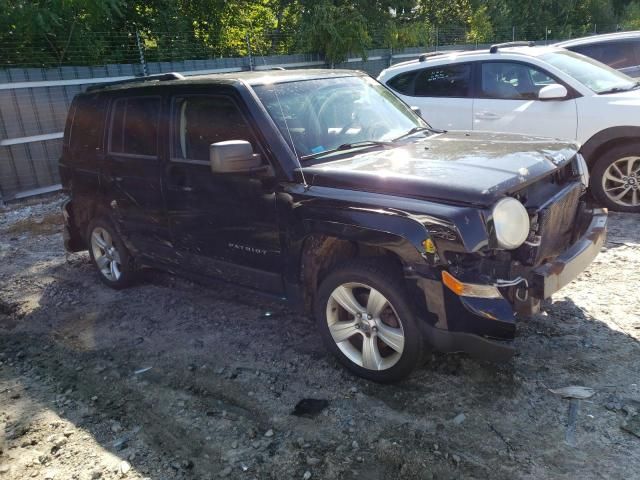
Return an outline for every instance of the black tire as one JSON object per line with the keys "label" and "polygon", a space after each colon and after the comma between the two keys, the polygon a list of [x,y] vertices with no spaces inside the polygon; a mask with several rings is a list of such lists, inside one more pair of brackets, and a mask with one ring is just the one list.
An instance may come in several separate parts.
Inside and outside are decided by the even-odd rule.
{"label": "black tire", "polygon": [[[135,278],[135,271],[131,255],[125,245],[117,231],[109,220],[102,218],[96,218],[90,222],[87,231],[87,243],[89,250],[91,260],[98,272],[98,276],[102,282],[111,288],[118,290],[125,288],[131,285]],[[107,232],[111,240],[112,247],[117,253],[117,257],[118,270],[120,274],[117,278],[113,273],[111,279],[98,264],[97,255],[96,251],[101,252],[105,252],[104,248],[95,249],[95,245],[92,236],[100,231]]]}
{"label": "black tire", "polygon": [[[384,259],[376,258],[361,258],[351,260],[336,268],[322,281],[317,293],[314,307],[316,322],[325,344],[329,351],[335,355],[339,362],[352,372],[363,378],[382,383],[396,382],[409,375],[422,360],[424,345],[422,333],[418,325],[418,321],[405,287],[400,268]],[[376,290],[389,302],[383,311],[389,313],[388,306],[390,305],[393,312],[393,319],[398,321],[404,335],[404,344],[401,353],[397,353],[386,344],[382,343],[382,349],[391,354],[386,358],[396,361],[388,368],[377,370],[365,368],[351,360],[338,345],[332,336],[328,322],[328,312],[335,312],[337,304],[330,297],[337,288],[346,284],[361,284]],[[360,335],[353,335],[347,342],[357,344],[360,337],[363,346],[367,338],[372,338],[362,331],[360,326],[359,331]],[[378,336],[377,330],[370,329],[370,335],[375,335],[376,351],[380,352]],[[343,310],[347,322],[356,322],[355,317]],[[344,340],[341,344],[346,345]]]}
{"label": "black tire", "polygon": [[[640,204],[636,205],[632,205],[633,201],[632,197],[623,198],[624,203],[629,203],[625,205],[610,198],[603,186],[603,177],[608,169],[616,162],[629,157],[638,157],[639,159],[634,163],[640,167],[640,143],[636,142],[625,143],[608,150],[597,159],[591,171],[590,189],[597,203],[611,210],[625,212],[640,213]],[[631,179],[627,181],[631,188],[635,185],[637,198],[640,199],[640,170]],[[622,189],[625,183],[620,183]],[[633,189],[627,195],[632,195]]]}

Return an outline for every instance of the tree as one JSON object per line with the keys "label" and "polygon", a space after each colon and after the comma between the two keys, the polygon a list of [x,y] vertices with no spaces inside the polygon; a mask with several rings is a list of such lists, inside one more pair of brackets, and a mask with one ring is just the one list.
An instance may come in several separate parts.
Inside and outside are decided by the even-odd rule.
{"label": "tree", "polygon": [[339,2],[335,4],[328,0],[322,0],[303,11],[301,35],[306,39],[306,45],[309,51],[317,52],[323,54],[326,60],[332,65],[345,61],[349,52],[359,53],[366,58],[366,51],[372,42],[368,31],[366,19],[364,15],[356,9],[354,4],[349,2]]}

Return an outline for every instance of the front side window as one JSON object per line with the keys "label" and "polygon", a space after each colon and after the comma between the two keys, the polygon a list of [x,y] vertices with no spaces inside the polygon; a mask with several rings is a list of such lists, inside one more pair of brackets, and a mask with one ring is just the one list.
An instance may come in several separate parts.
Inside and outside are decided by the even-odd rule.
{"label": "front side window", "polygon": [[471,66],[468,64],[456,65],[443,66],[426,69],[419,71],[415,79],[414,92],[414,96],[437,97],[467,97],[469,94],[469,89],[471,73]]}
{"label": "front side window", "polygon": [[566,50],[568,51],[556,51],[541,55],[540,58],[559,70],[572,77],[593,91],[598,94],[603,94],[631,90],[638,87],[638,83],[626,75],[611,68],[591,58]]}
{"label": "front side window", "polygon": [[300,158],[311,155],[317,155],[337,149],[341,145],[367,141],[379,142],[392,140],[417,127],[426,127],[427,124],[423,121],[389,90],[371,78],[362,76],[348,76],[350,77],[316,79],[257,85],[253,87],[255,91],[284,138]]}
{"label": "front side window", "polygon": [[110,153],[144,156],[157,156],[158,135],[160,111],[160,97],[131,97],[129,98],[120,98],[114,102],[111,125]]}
{"label": "front side window", "polygon": [[211,144],[229,140],[245,140],[251,142],[255,150],[257,145],[249,126],[236,104],[230,98],[219,96],[206,96],[188,96],[176,98],[174,102],[173,135],[174,136],[172,158],[174,160],[184,160],[209,161],[209,148]]}
{"label": "front side window", "polygon": [[481,65],[480,90],[480,96],[485,98],[519,100],[533,100],[538,98],[539,91],[545,86],[556,83],[553,79],[543,72],[531,66],[520,63],[510,62],[486,62]]}

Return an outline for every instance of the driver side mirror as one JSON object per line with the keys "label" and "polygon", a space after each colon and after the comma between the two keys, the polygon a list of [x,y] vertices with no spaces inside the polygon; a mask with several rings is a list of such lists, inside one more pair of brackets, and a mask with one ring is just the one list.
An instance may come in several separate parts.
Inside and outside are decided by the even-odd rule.
{"label": "driver side mirror", "polygon": [[252,145],[247,140],[231,140],[227,141],[219,142],[210,145],[209,157],[210,161],[211,169],[213,173],[235,173],[239,174],[246,173],[252,173],[263,169],[261,155],[254,153]]}
{"label": "driver side mirror", "polygon": [[564,99],[568,96],[568,92],[566,88],[562,85],[558,84],[551,84],[544,87],[539,91],[538,96],[538,100],[559,100]]}

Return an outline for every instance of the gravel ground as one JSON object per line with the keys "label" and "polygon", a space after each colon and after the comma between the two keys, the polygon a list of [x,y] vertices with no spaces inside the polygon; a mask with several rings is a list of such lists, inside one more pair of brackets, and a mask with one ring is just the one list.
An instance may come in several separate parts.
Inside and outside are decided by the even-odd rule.
{"label": "gravel ground", "polygon": [[[349,375],[325,353],[311,321],[282,307],[225,286],[207,288],[163,273],[148,271],[137,285],[125,291],[110,291],[99,282],[86,253],[67,255],[63,252],[59,210],[61,196],[43,202],[0,210],[0,470],[0,479],[230,478],[247,479],[383,479],[476,478],[511,479],[637,478],[640,471],[640,330],[640,215],[611,214],[609,242],[589,270],[553,298],[546,311],[519,325],[517,341],[518,356],[502,365],[480,363],[463,355],[434,355],[405,382],[392,386],[375,385]],[[595,393],[588,399],[569,401],[549,390],[572,385],[590,387]],[[318,411],[294,416],[294,408],[301,399],[327,400]]]}

